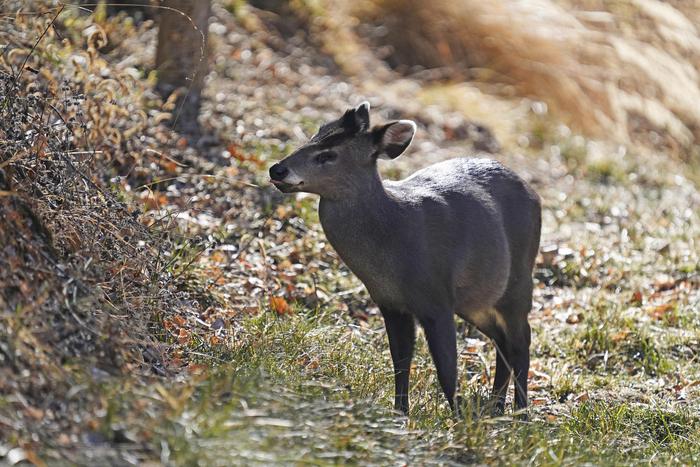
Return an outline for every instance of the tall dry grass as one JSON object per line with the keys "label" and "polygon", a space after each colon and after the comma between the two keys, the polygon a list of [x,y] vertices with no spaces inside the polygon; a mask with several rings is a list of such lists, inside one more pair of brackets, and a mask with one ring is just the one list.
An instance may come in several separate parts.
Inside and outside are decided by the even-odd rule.
{"label": "tall dry grass", "polygon": [[465,78],[488,83],[502,83],[519,95],[531,96],[546,102],[554,112],[579,129],[592,134],[626,142],[631,140],[669,148],[686,158],[690,158],[700,137],[700,37],[699,27],[700,1],[627,0],[623,1],[585,0],[493,0],[489,2],[474,0],[364,0],[352,12],[360,21],[382,26],[373,41],[391,48],[386,60],[393,66],[407,70],[416,65],[429,68],[444,67],[457,71]]}

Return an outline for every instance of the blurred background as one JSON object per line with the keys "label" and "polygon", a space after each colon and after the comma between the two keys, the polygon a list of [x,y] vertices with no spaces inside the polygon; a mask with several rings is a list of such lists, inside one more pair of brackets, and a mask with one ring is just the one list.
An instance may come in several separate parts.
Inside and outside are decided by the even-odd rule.
{"label": "blurred background", "polygon": [[[275,22],[291,40],[314,42],[345,72],[360,80],[363,85],[373,85],[388,93],[410,83],[396,83],[404,78],[419,86],[408,101],[415,110],[442,103],[450,109],[475,119],[486,113],[495,122],[515,119],[497,106],[526,98],[538,103],[535,108],[573,127],[576,131],[622,143],[633,143],[664,150],[686,161],[692,160],[698,129],[698,5],[693,2],[662,2],[650,0],[624,2],[506,1],[488,2],[452,1],[424,2],[406,0],[353,2],[252,2],[253,6],[281,15]],[[287,19],[295,13],[300,23],[295,24]]]}
{"label": "blurred background", "polygon": [[[582,135],[629,146],[661,151],[679,161],[696,162],[700,95],[698,83],[698,5],[691,1],[665,2],[650,0],[611,2],[522,1],[472,2],[464,0],[426,3],[412,0],[347,2],[327,0],[255,0],[248,2],[214,2],[214,12],[224,9],[241,23],[233,32],[211,17],[211,2],[174,1],[149,4],[143,0],[130,7],[108,6],[108,13],[130,12],[137,24],[161,16],[161,32],[153,70],[159,72],[160,89],[186,84],[195,95],[206,79],[208,95],[234,97],[234,89],[217,89],[221,79],[237,83],[231,71],[234,60],[242,68],[261,70],[260,83],[268,82],[272,73],[280,88],[287,87],[293,100],[287,108],[310,118],[322,109],[343,107],[337,102],[368,95],[375,104],[401,105],[400,112],[428,114],[426,123],[448,129],[460,117],[479,123],[499,141],[526,146],[538,143],[536,135],[527,142],[514,136],[526,115],[517,112],[531,112]],[[267,52],[263,52],[261,44],[236,42],[236,33],[265,42]],[[332,75],[345,84],[337,94],[327,92],[334,83],[326,82]],[[294,78],[308,70],[306,88],[298,87]],[[191,20],[166,8],[184,11]],[[198,70],[194,84],[182,77],[192,78]],[[142,53],[154,53],[145,46]],[[209,30],[211,38],[201,36]]]}
{"label": "blurred background", "polygon": [[[457,464],[472,463],[598,464],[644,462],[697,464],[700,460],[700,207],[700,2],[696,0],[433,0],[136,0],[120,2],[0,0],[0,462],[37,464],[262,465],[308,460],[324,464]],[[441,398],[429,355],[420,338],[413,373],[411,419],[399,419],[390,412],[393,376],[382,320],[364,289],[326,242],[316,214],[317,198],[301,194],[285,197],[268,184],[267,168],[310,138],[320,125],[365,100],[370,101],[372,123],[412,118],[419,128],[411,148],[397,160],[379,163],[383,176],[397,179],[438,160],[467,156],[496,158],[519,173],[543,198],[543,239],[535,270],[530,424],[514,424],[488,418],[482,408],[493,373],[494,349],[478,332],[459,321],[459,385],[470,405],[466,419],[454,421]]]}

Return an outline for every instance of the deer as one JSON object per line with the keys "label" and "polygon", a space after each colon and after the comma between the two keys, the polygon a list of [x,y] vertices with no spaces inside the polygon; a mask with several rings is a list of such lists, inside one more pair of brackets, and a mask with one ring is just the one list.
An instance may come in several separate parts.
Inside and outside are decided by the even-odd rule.
{"label": "deer", "polygon": [[453,412],[459,413],[457,390],[457,337],[454,315],[459,316],[492,340],[497,350],[495,371],[490,399],[496,414],[503,414],[511,373],[514,381],[514,406],[526,419],[528,374],[530,362],[531,329],[528,320],[533,300],[533,270],[540,243],[541,207],[539,196],[524,180],[496,160],[481,158],[453,158],[427,166],[402,180],[382,180],[378,168],[377,159],[394,159],[404,153],[412,141],[418,127],[412,120],[397,120],[370,128],[369,102],[349,109],[339,118],[323,125],[309,141],[269,168],[270,182],[283,193],[305,192],[319,195],[319,219],[327,239],[343,261],[364,285],[383,316],[394,372],[394,408],[405,416],[409,415],[409,379],[416,337],[416,323],[422,327],[442,390]]}

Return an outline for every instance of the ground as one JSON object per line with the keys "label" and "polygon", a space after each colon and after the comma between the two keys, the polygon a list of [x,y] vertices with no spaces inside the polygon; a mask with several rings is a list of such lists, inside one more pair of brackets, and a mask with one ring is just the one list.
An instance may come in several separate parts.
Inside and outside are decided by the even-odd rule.
{"label": "ground", "polygon": [[[107,188],[129,214],[121,219],[114,254],[124,267],[108,269],[115,283],[79,276],[82,245],[70,234],[53,240],[72,277],[107,291],[106,303],[98,296],[91,308],[68,307],[95,345],[64,350],[36,329],[42,307],[16,306],[4,310],[0,347],[6,383],[0,383],[0,457],[13,464],[24,459],[32,463],[224,465],[313,464],[429,465],[490,464],[697,464],[700,460],[700,372],[697,359],[700,346],[700,194],[692,166],[659,150],[586,137],[565,126],[537,100],[488,95],[467,84],[425,82],[388,73],[382,85],[349,75],[305,36],[286,37],[265,21],[265,15],[216,3],[210,38],[215,55],[207,83],[202,122],[209,136],[196,144],[155,125],[162,105],[149,91],[148,64],[155,45],[155,28],[149,23],[127,27],[113,19],[78,14],[63,22],[63,34],[75,41],[71,49],[28,62],[35,69],[62,73],[61,60],[82,48],[80,33],[96,23],[116,42],[96,53],[114,75],[132,75],[138,87],[113,91],[121,103],[142,111],[150,124],[103,151],[115,154],[86,177]],[[535,303],[530,319],[533,331],[529,423],[507,415],[493,419],[482,408],[496,364],[493,345],[458,319],[459,384],[466,403],[464,418],[455,419],[443,399],[422,334],[412,370],[410,418],[399,417],[392,409],[393,374],[383,323],[365,290],[328,245],[319,224],[313,195],[282,196],[266,182],[266,168],[311,135],[318,125],[367,98],[371,101],[373,121],[410,117],[420,125],[415,142],[403,157],[380,166],[385,177],[398,178],[430,163],[455,156],[493,157],[520,173],[544,201],[542,246],[535,271]],[[54,208],[40,197],[31,207],[47,227],[63,233],[44,214]],[[143,242],[142,249],[117,254],[128,229],[126,244]],[[24,29],[30,44],[41,34],[44,23]],[[139,257],[140,269],[125,277],[129,257]],[[135,128],[137,117],[117,116],[114,120]],[[119,289],[119,278],[140,287]],[[59,277],[65,293],[72,281]],[[78,288],[72,299],[90,295]],[[101,207],[103,196],[89,201]]]}

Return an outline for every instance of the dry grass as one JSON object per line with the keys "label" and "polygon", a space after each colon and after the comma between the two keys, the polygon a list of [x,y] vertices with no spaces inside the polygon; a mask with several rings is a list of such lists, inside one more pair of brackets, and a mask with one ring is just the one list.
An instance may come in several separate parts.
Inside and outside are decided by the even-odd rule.
{"label": "dry grass", "polygon": [[[28,52],[51,19],[50,15],[0,16],[0,43],[10,44],[4,55],[0,109],[0,303],[0,462],[14,463],[20,454],[36,464],[265,465],[307,461],[321,465],[406,463],[436,465],[468,463],[558,465],[699,464],[698,434],[699,354],[698,190],[682,176],[686,166],[664,155],[640,155],[575,135],[548,116],[530,112],[531,101],[488,96],[483,75],[480,93],[466,95],[465,84],[386,79],[372,72],[376,92],[370,93],[364,75],[349,77],[321,64],[329,58],[297,38],[287,39],[263,28],[248,31],[216,1],[211,36],[217,54],[203,109],[203,126],[227,138],[208,149],[195,150],[159,123],[167,106],[150,91],[155,26],[137,26],[125,18],[64,12],[33,53]],[[447,130],[469,128],[464,118],[447,121],[470,110],[505,144],[514,140],[520,150],[494,155],[533,183],[544,200],[544,251],[538,266],[530,387],[532,423],[523,424],[479,415],[479,404],[493,373],[494,351],[490,345],[460,328],[460,390],[470,405],[465,419],[455,420],[444,402],[424,339],[418,341],[411,388],[412,418],[400,419],[391,412],[392,374],[383,323],[358,280],[343,265],[321,232],[313,197],[285,198],[266,185],[266,167],[348,103],[364,94],[383,118],[416,118],[421,129],[408,156],[390,164],[395,176],[406,175],[415,166],[469,151],[470,139]],[[9,1],[2,5],[39,11],[42,2]],[[507,113],[512,124],[500,126],[488,113]],[[18,81],[11,77],[29,54],[28,67]]]}
{"label": "dry grass", "polygon": [[[170,274],[182,260],[170,253],[178,239],[166,226],[168,219],[140,218],[139,206],[128,200],[130,187],[151,183],[175,167],[177,134],[158,124],[164,104],[139,80],[137,70],[116,67],[105,61],[100,50],[107,45],[108,32],[121,25],[117,21],[90,17],[76,9],[33,2],[3,2],[3,10],[20,12],[0,15],[0,42],[7,45],[0,58],[0,261],[0,439],[19,437],[43,425],[47,431],[70,433],[71,422],[66,413],[74,412],[83,396],[57,403],[86,371],[99,378],[107,374],[162,371],[162,349],[149,328],[158,312],[182,308],[182,276]],[[168,149],[170,156],[166,161],[156,155]]]}
{"label": "dry grass", "polygon": [[691,158],[700,134],[700,78],[697,71],[700,60],[700,35],[693,21],[698,5],[648,0],[627,2],[577,1],[553,1],[519,2],[508,0],[481,2],[470,0],[423,2],[416,0],[366,0],[353,11],[361,20],[382,27],[369,34],[374,42],[391,47],[385,54],[389,63],[405,71],[416,70],[410,66],[448,68],[451,77],[507,85],[502,92],[531,96],[546,102],[554,112],[576,127],[596,136],[603,136],[623,142],[634,141],[668,149],[686,159]]}

